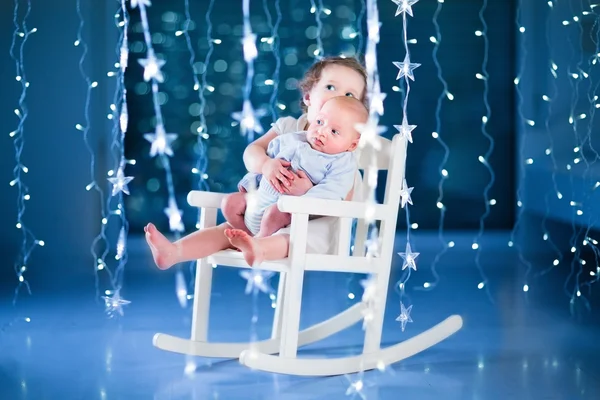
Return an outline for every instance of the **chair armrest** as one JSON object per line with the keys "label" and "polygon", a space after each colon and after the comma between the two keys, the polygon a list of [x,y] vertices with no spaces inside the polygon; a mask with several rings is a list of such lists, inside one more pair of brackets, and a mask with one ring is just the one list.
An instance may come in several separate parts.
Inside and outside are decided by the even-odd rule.
{"label": "chair armrest", "polygon": [[189,205],[201,208],[220,208],[222,200],[227,194],[225,193],[219,193],[203,191],[190,191],[187,196],[187,200]]}
{"label": "chair armrest", "polygon": [[[280,197],[277,204],[280,211],[288,213],[307,214],[311,215],[354,218],[364,219],[367,208],[367,203],[361,202],[322,199],[310,197],[284,195]],[[393,210],[388,206],[380,204],[375,204],[373,218],[378,221],[386,218]]]}

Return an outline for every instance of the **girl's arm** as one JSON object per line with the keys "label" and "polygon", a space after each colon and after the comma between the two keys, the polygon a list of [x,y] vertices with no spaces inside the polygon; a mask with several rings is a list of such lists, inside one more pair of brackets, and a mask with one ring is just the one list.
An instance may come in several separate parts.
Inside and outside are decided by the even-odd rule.
{"label": "girl's arm", "polygon": [[269,143],[278,136],[276,131],[274,129],[270,129],[267,133],[247,146],[243,154],[243,160],[247,170],[254,173],[261,174],[263,173],[263,165],[272,158],[266,154]]}

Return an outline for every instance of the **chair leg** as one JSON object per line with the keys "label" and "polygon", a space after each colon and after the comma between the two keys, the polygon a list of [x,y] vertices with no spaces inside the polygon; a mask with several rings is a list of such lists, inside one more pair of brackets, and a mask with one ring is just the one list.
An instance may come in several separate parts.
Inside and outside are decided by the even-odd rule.
{"label": "chair leg", "polygon": [[308,214],[292,214],[289,255],[290,261],[290,270],[287,274],[285,281],[285,299],[283,302],[283,308],[280,350],[280,357],[287,358],[295,358],[297,353],[300,317],[304,271],[306,255],[306,244],[308,224]]}
{"label": "chair leg", "polygon": [[211,291],[213,270],[212,265],[208,263],[206,259],[197,260],[194,294],[193,313],[192,321],[191,340],[196,341],[207,341]]}
{"label": "chair leg", "polygon": [[286,273],[282,271],[279,275],[279,281],[277,293],[277,298],[276,307],[274,313],[274,317],[273,321],[271,338],[276,339],[281,336],[283,307],[285,291]]}

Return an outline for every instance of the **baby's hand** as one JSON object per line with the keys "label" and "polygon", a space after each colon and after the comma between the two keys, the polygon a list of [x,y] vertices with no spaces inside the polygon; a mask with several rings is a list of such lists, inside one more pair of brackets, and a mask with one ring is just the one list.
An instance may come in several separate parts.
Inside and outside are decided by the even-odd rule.
{"label": "baby's hand", "polygon": [[302,196],[307,192],[314,186],[311,180],[307,176],[304,171],[298,170],[296,175],[292,182],[291,186],[284,188],[283,194],[295,196]]}
{"label": "baby's hand", "polygon": [[287,170],[291,163],[282,159],[270,159],[263,165],[262,172],[263,177],[267,179],[270,184],[280,193],[285,193],[284,188],[290,186],[295,177],[293,173]]}

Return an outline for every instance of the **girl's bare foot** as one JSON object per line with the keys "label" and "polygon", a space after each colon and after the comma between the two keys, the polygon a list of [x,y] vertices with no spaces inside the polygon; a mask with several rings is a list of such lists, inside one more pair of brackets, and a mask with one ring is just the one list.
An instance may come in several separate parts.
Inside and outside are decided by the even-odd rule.
{"label": "girl's bare foot", "polygon": [[165,236],[161,234],[153,224],[150,223],[144,228],[146,240],[152,252],[154,261],[159,269],[164,270],[169,268],[178,262],[178,256],[179,250],[177,246],[169,241]]}
{"label": "girl's bare foot", "polygon": [[226,229],[224,232],[231,244],[242,252],[245,260],[250,267],[258,266],[263,260],[263,252],[260,247],[259,242],[244,231],[239,229]]}

